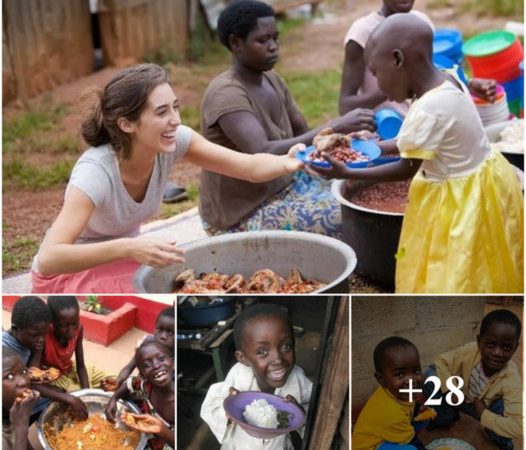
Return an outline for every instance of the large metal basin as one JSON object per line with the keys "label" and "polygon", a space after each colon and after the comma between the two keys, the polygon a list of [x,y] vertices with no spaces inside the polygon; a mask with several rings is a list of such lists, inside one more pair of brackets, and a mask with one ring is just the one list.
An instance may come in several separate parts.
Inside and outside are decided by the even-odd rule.
{"label": "large metal basin", "polygon": [[193,268],[198,272],[215,272],[231,274],[238,273],[248,277],[258,270],[268,268],[282,276],[288,276],[292,269],[298,269],[305,277],[315,279],[328,284],[317,292],[349,293],[349,278],[356,265],[356,255],[348,245],[336,239],[312,233],[292,231],[259,231],[221,235],[192,242],[182,246],[186,251],[184,264],[176,264],[160,269],[155,269],[149,266],[141,266],[134,275],[135,292],[144,293],[173,293],[173,276],[184,268]]}
{"label": "large metal basin", "polygon": [[[82,389],[74,392],[68,392],[72,395],[81,398],[86,405],[90,414],[103,414],[106,407],[112,396],[112,393],[97,389]],[[53,402],[48,407],[41,415],[38,422],[38,436],[40,443],[45,450],[54,450],[48,443],[43,432],[43,424],[54,424],[58,421],[60,423],[68,406],[58,402]],[[122,412],[127,411],[138,414],[142,414],[137,406],[130,402],[119,400],[117,404],[117,418]],[[146,435],[141,432],[139,441],[134,450],[141,450],[145,448],[147,441]],[[118,418],[117,423],[121,429],[129,430]]]}
{"label": "large metal basin", "polygon": [[396,263],[395,259],[404,215],[402,213],[382,212],[366,208],[351,202],[344,197],[346,191],[351,193],[369,185],[376,184],[371,182],[335,180],[331,187],[332,193],[341,205],[342,217],[342,231],[344,241],[356,251],[357,259],[356,273],[379,285],[394,291],[395,279],[395,269]]}

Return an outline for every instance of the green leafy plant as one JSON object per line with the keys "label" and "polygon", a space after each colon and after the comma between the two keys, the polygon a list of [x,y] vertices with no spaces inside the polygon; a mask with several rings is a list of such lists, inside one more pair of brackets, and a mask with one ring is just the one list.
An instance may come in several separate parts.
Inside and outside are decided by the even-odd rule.
{"label": "green leafy plant", "polygon": [[86,300],[84,304],[85,309],[89,312],[92,312],[96,314],[101,314],[103,313],[103,309],[102,304],[96,295],[90,295],[86,297]]}

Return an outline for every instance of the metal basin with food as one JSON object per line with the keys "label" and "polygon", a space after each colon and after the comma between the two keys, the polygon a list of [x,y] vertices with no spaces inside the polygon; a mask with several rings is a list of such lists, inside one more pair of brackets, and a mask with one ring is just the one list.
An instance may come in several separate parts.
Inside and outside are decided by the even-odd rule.
{"label": "metal basin with food", "polygon": [[293,231],[260,231],[237,233],[212,237],[192,242],[181,246],[186,250],[184,264],[174,264],[161,269],[157,269],[143,265],[135,272],[134,285],[137,293],[173,293],[174,276],[186,268],[193,268],[197,272],[218,272],[230,274],[238,273],[247,278],[260,269],[268,268],[282,276],[286,276],[294,269],[299,270],[304,277],[326,283],[324,287],[315,292],[349,293],[349,278],[356,265],[356,256],[354,251],[346,244],[336,239],[312,233]]}
{"label": "metal basin with food", "polygon": [[[518,136],[517,145],[508,145],[508,146],[500,144],[499,149],[507,160],[513,165],[524,171],[524,155],[523,136]],[[519,127],[523,127],[523,122],[509,121],[500,122],[489,125],[484,128],[489,141],[492,143],[497,143],[502,140],[501,134],[506,128],[512,126]],[[520,152],[512,152],[511,149],[520,149]]]}
{"label": "metal basin with food", "polygon": [[355,250],[358,260],[356,268],[356,272],[369,280],[394,291],[396,262],[395,260],[404,213],[378,211],[355,204],[347,199],[348,194],[375,183],[356,181],[335,180],[332,185],[332,193],[341,205],[343,240]]}
{"label": "metal basin with food", "polygon": [[[53,402],[48,407],[41,415],[38,422],[38,436],[40,443],[45,450],[54,450],[49,444],[44,433],[44,425],[50,426],[59,432],[67,422],[67,416],[65,413],[67,409],[67,405],[57,402]],[[69,393],[72,395],[81,398],[86,405],[90,415],[102,415],[108,403],[112,396],[112,393],[103,391],[99,389],[83,389]],[[117,419],[118,428],[128,431],[129,429],[120,420],[120,413],[127,411],[134,413],[140,414],[140,410],[133,404],[127,401],[119,400],[117,404]],[[140,432],[140,437],[135,450],[141,450],[145,448],[147,441],[146,435]]]}

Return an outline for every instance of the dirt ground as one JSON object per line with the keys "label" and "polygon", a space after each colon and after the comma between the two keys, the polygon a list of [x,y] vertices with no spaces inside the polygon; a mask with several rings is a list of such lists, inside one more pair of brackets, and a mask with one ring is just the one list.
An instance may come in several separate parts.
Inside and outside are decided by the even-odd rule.
{"label": "dirt ground", "polygon": [[[307,22],[291,31],[282,42],[281,61],[277,68],[278,71],[309,70],[315,71],[340,68],[343,61],[343,38],[350,24],[357,18],[374,9],[369,0],[334,0],[323,5],[326,12],[323,17]],[[64,186],[34,191],[4,186],[3,197],[3,236],[5,249],[6,243],[27,238],[39,243],[60,209],[64,192]],[[92,86],[102,87],[119,69],[106,68],[102,70],[59,88],[47,95],[57,104],[66,104],[70,113],[60,121],[57,134],[77,137],[81,117],[81,110],[78,105],[78,96]],[[452,5],[456,0],[443,3],[447,6],[437,9],[427,9],[425,0],[418,0],[415,8],[426,11],[437,27],[456,27],[468,35],[489,29],[502,28],[508,19],[487,17],[480,18],[468,13],[456,16]],[[176,93],[180,98],[183,105],[198,107],[211,74],[199,71],[195,65],[181,65],[174,68],[172,78],[175,82]],[[200,169],[182,161],[172,173],[171,178],[184,186],[191,182],[198,183]],[[20,112],[21,105],[16,102],[3,108],[4,121]],[[37,154],[31,156],[31,164],[38,164],[40,159],[50,159],[47,155]],[[227,66],[228,60],[217,66],[217,73]],[[38,98],[30,101],[29,103],[42,101]],[[4,275],[10,274],[4,268]]]}

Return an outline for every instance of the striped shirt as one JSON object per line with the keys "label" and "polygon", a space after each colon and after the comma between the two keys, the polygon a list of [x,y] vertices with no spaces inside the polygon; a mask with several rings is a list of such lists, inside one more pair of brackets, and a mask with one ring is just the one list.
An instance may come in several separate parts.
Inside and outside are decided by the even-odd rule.
{"label": "striped shirt", "polygon": [[473,369],[470,376],[468,387],[468,391],[466,399],[468,402],[472,402],[475,398],[480,396],[487,383],[489,379],[484,373],[481,362],[479,362]]}

